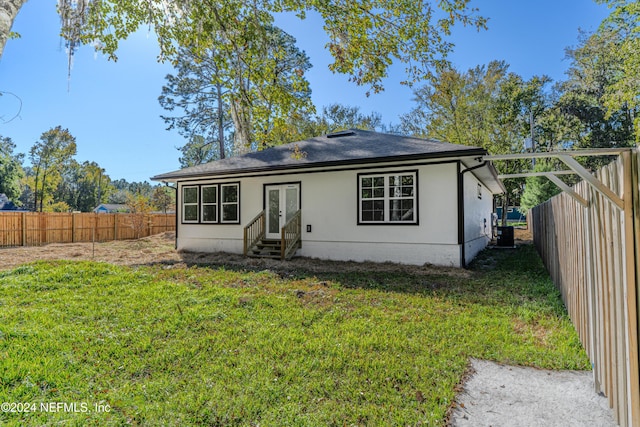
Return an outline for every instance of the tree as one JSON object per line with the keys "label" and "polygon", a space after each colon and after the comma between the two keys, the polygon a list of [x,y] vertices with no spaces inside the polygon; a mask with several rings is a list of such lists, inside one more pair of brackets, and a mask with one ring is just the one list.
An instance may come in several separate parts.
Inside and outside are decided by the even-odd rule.
{"label": "tree", "polygon": [[[581,32],[578,48],[566,49],[567,57],[571,62],[567,73],[568,79],[559,85],[560,95],[558,102],[559,110],[567,117],[575,120],[579,125],[579,133],[574,143],[575,148],[599,148],[632,146],[634,142],[633,120],[638,111],[630,109],[627,104],[621,105],[616,109],[607,108],[606,101],[607,94],[620,82],[623,75],[623,62],[618,53],[621,47],[620,33],[605,29],[597,33],[590,35]],[[588,164],[594,168],[602,165],[593,161]]]}
{"label": "tree", "polygon": [[[525,188],[521,198],[520,207],[520,212],[526,214],[528,210],[548,200],[552,197],[560,193],[562,190],[547,178],[542,176],[534,176],[526,178]],[[534,172],[548,172],[556,169],[547,161],[539,160],[534,167]]]}
{"label": "tree", "polygon": [[21,154],[15,155],[12,153],[16,146],[10,138],[6,137],[0,137],[0,194],[5,194],[11,200],[16,201],[20,196],[22,191],[21,186],[21,181],[25,175],[21,165],[23,156]]}
{"label": "tree", "polygon": [[316,120],[317,133],[314,135],[325,134],[342,130],[354,128],[365,130],[376,130],[382,126],[382,118],[380,114],[376,112],[367,115],[360,112],[360,108],[356,106],[347,106],[336,103],[323,107],[321,115]]}
{"label": "tree", "polygon": [[111,181],[110,186],[112,189],[108,197],[108,203],[125,204],[127,203],[127,198],[129,194],[140,194],[149,199],[151,198],[154,190],[154,188],[148,181],[138,182],[129,182],[124,179],[119,179],[117,180]]}
{"label": "tree", "polygon": [[580,140],[582,132],[582,125],[577,117],[566,113],[560,102],[560,92],[558,90],[562,83],[555,85],[549,94],[547,107],[535,117],[535,142],[538,149],[545,148],[549,150],[558,150],[567,149],[573,147],[576,141]]}
{"label": "tree", "polygon": [[[243,40],[265,38],[262,28],[273,23],[273,14],[283,12],[293,13],[302,19],[310,12],[316,12],[321,16],[329,41],[326,46],[335,60],[329,67],[332,71],[350,75],[350,79],[357,84],[368,86],[374,91],[380,91],[390,65],[395,61],[407,64],[407,84],[416,81],[425,76],[433,65],[442,61],[453,45],[445,38],[450,35],[452,26],[459,23],[481,29],[486,28],[486,19],[478,15],[476,9],[469,6],[470,0],[413,1],[361,0],[342,2],[287,0],[268,0],[260,2],[248,0],[230,0],[223,2],[203,0],[147,0],[59,0],[58,7],[62,23],[62,34],[65,38],[70,56],[83,43],[89,43],[115,60],[119,41],[146,24],[153,27],[158,38],[162,58],[173,58],[179,46],[195,46],[201,50],[213,48],[217,51],[230,46],[218,45],[220,31],[225,33],[233,48],[240,48]],[[3,9],[0,45],[1,54],[13,20],[25,0],[10,0]]]}
{"label": "tree", "polygon": [[632,113],[633,117],[636,142],[640,142],[640,116],[638,112],[640,108],[640,99],[638,95],[640,91],[640,82],[637,77],[640,73],[640,4],[635,0],[596,0],[600,3],[606,3],[614,10],[602,25],[597,34],[606,36],[608,32],[613,32],[618,35],[619,43],[616,49],[609,51],[620,60],[620,72],[614,82],[606,88],[604,96],[605,105],[609,115],[621,110],[627,110]]}
{"label": "tree", "polygon": [[110,179],[103,169],[95,162],[86,161],[81,164],[76,161],[71,159],[62,174],[62,179],[57,188],[54,195],[54,200],[64,202],[73,210],[84,212],[90,212],[101,203],[106,202],[113,188],[110,184]]}
{"label": "tree", "polygon": [[76,153],[76,145],[75,138],[71,135],[67,129],[58,126],[43,133],[38,141],[30,148],[29,157],[32,165],[33,175],[33,181],[32,190],[34,194],[34,208],[42,212],[44,208],[45,199],[51,201],[52,195],[62,178],[62,174],[64,169],[69,163],[71,159]]}
{"label": "tree", "polygon": [[158,100],[161,106],[170,113],[176,110],[184,114],[176,116],[161,116],[168,125],[167,131],[176,128],[188,141],[186,145],[180,148],[184,157],[179,160],[183,168],[226,157],[226,134],[231,125],[228,112],[229,108],[224,98],[228,91],[223,85],[224,80],[221,75],[221,71],[216,63],[213,51],[209,51],[206,56],[196,56],[190,49],[182,48],[176,64],[177,75],[170,74],[166,76],[167,84],[162,87],[162,93]]}
{"label": "tree", "polygon": [[384,132],[388,129],[382,123],[381,115],[375,111],[369,114],[360,113],[360,107],[354,106],[348,106],[337,103],[322,107],[322,113],[310,115],[307,111],[303,114],[296,114],[289,118],[290,122],[289,133],[281,137],[281,141],[297,141],[321,135],[352,128],[366,130],[376,130]]}
{"label": "tree", "polygon": [[203,136],[197,135],[193,135],[187,143],[181,147],[177,147],[182,154],[179,158],[179,162],[182,168],[194,166],[216,160],[221,158],[214,147],[212,142],[206,142]]}
{"label": "tree", "polygon": [[131,228],[136,232],[136,238],[140,238],[146,226],[148,219],[148,215],[152,210],[150,199],[144,195],[139,193],[138,194],[128,193],[126,204],[130,213],[135,214],[130,216],[129,216]]}
{"label": "tree", "polygon": [[223,55],[218,48],[218,57],[226,58],[226,62],[219,65],[227,68],[230,86],[229,96],[230,114],[233,125],[234,152],[240,154],[253,149],[261,149],[282,143],[277,136],[286,133],[290,116],[313,108],[310,98],[310,88],[303,74],[311,67],[307,56],[295,47],[295,39],[280,29],[269,24],[257,25],[252,22],[239,41],[237,31],[222,30],[223,36],[229,39],[227,52]]}
{"label": "tree", "polygon": [[163,213],[167,213],[167,209],[175,208],[175,189],[170,187],[158,185],[159,186],[154,187],[153,194],[151,198],[151,204],[157,209],[163,212]]}
{"label": "tree", "polygon": [[[518,74],[508,72],[508,65],[503,61],[492,61],[486,66],[478,66],[465,72],[461,72],[448,65],[439,68],[437,73],[430,77],[427,84],[414,92],[417,105],[409,114],[401,117],[402,127],[406,133],[448,142],[485,148],[491,154],[500,154],[524,152],[524,139],[531,134],[531,117],[541,117],[549,107],[550,100],[545,91],[545,86],[551,82],[547,76],[535,76],[526,82]],[[506,193],[502,198],[502,203],[505,213],[511,202],[518,200],[522,189],[523,179],[511,179],[505,181]],[[503,173],[507,174],[520,172],[528,166],[522,160],[509,162],[496,162],[496,167]],[[544,132],[536,122],[533,129],[534,137],[539,141]],[[503,219],[506,226],[506,215]]]}
{"label": "tree", "polygon": [[[496,153],[522,152],[525,148],[524,142],[527,137],[533,138],[537,142],[537,147],[531,147],[537,151],[547,151],[548,147],[542,143],[542,129],[536,124],[536,119],[544,115],[549,107],[549,98],[545,92],[545,86],[552,81],[546,76],[534,76],[528,81],[523,80],[521,76],[510,72],[505,79],[500,83],[498,92],[492,105],[493,119],[493,138],[497,143],[494,149]],[[521,203],[521,198],[523,179],[509,179],[504,182],[506,191],[501,197],[503,212],[507,212],[509,205]],[[496,167],[503,175],[525,171],[529,168],[529,163],[523,160],[516,161],[497,162]],[[507,215],[502,216],[502,225],[507,226]],[[487,147],[488,151],[493,151]]]}
{"label": "tree", "polygon": [[[426,85],[414,91],[416,106],[410,113],[401,117],[401,126],[404,133],[458,144],[482,147],[492,154],[501,154],[523,151],[523,139],[530,134],[530,116],[539,117],[549,108],[550,102],[544,88],[551,82],[547,76],[535,76],[526,82],[518,74],[508,72],[509,66],[503,61],[492,61],[487,66],[481,65],[462,73],[449,65],[439,68],[437,73],[429,78]],[[543,131],[535,124],[534,133],[538,140]]]}
{"label": "tree", "polygon": [[[246,38],[237,47],[237,33],[220,32],[219,39],[229,38],[222,48],[201,51],[185,48],[180,49],[177,61],[177,76],[169,75],[159,100],[160,104],[169,111],[179,110],[184,114],[177,116],[163,116],[170,128],[177,127],[183,135],[203,148],[210,144],[218,147],[217,158],[224,158],[227,131],[233,136],[234,144],[233,151],[240,153],[256,148],[260,149],[282,143],[278,138],[287,132],[291,116],[313,110],[308,83],[303,74],[311,67],[308,57],[295,46],[295,39],[280,29],[269,25],[264,28],[264,37],[257,39]],[[207,145],[201,145],[198,137],[202,137]],[[212,154],[216,151],[206,150]]]}
{"label": "tree", "polygon": [[508,65],[502,61],[493,61],[486,66],[478,66],[463,73],[447,64],[438,68],[436,73],[428,78],[426,84],[414,91],[416,106],[410,113],[401,117],[401,126],[405,133],[459,144],[483,147],[494,153],[504,152],[504,148],[497,148],[494,128],[496,123],[495,112],[495,105],[502,83],[506,81],[508,73]]}
{"label": "tree", "polygon": [[26,2],[26,0],[5,0],[0,8],[0,59],[1,57],[7,40],[13,36],[11,29],[15,18],[19,10]]}

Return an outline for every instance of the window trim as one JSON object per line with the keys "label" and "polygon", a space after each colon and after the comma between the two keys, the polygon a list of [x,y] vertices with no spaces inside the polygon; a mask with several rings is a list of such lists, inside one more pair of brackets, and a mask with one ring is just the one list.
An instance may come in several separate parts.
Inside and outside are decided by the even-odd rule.
{"label": "window trim", "polygon": [[[389,225],[393,226],[400,225],[405,226],[409,225],[414,226],[419,225],[419,189],[418,170],[403,170],[399,171],[370,172],[357,174],[357,195],[356,199],[357,207],[356,211],[357,219],[357,225]],[[413,175],[414,179],[414,193],[413,197],[414,205],[414,219],[411,221],[390,221],[387,219],[384,221],[362,221],[362,179],[370,177],[384,177],[384,205],[385,219],[389,214],[389,205],[390,199],[388,192],[388,178],[391,176],[398,176],[400,175]]]}
{"label": "window trim", "polygon": [[[189,185],[187,186],[182,186],[181,199],[181,222],[184,224],[196,224],[200,222],[200,185]],[[185,203],[185,190],[189,189],[194,188],[198,191],[196,192],[197,196],[197,201],[194,203]],[[195,205],[197,209],[197,218],[194,220],[189,220],[185,219],[186,215],[185,216],[186,206],[192,206]]]}
{"label": "window trim", "polygon": [[[198,184],[182,185],[180,193],[180,205],[181,213],[180,224],[203,224],[207,225],[222,224],[241,224],[241,181],[231,181],[233,182],[210,183]],[[234,185],[237,187],[237,218],[232,221],[222,221],[222,187]],[[202,200],[202,192],[204,187],[216,187],[216,221],[203,221],[203,209],[205,205]],[[198,199],[197,204],[191,203],[186,205],[197,205],[198,216],[197,220],[185,220],[184,209],[185,211],[184,194],[184,188],[198,188],[197,195]],[[213,205],[213,203],[207,203],[206,205]]]}

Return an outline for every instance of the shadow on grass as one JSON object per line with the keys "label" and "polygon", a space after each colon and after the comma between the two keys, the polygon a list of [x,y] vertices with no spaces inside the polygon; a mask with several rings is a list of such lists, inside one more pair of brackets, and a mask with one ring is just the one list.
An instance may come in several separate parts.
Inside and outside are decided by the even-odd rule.
{"label": "shadow on grass", "polygon": [[325,261],[305,258],[295,258],[289,261],[245,258],[237,255],[219,253],[213,254],[183,253],[181,263],[161,263],[165,269],[194,267],[229,270],[239,272],[270,272],[285,280],[308,279],[312,278],[322,282],[331,282],[341,288],[370,290],[436,296],[462,303],[522,305],[526,304],[563,315],[564,307],[559,293],[553,284],[533,245],[525,244],[513,249],[486,249],[479,254],[467,269],[431,266],[415,266],[387,263]]}

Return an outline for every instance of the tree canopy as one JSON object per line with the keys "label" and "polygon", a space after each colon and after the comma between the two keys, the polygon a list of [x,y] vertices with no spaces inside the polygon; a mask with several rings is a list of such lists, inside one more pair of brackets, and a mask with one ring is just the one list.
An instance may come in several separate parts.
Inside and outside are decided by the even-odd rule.
{"label": "tree canopy", "polygon": [[39,140],[35,142],[29,151],[30,166],[23,167],[22,163],[25,157],[22,153],[14,154],[15,145],[10,138],[0,137],[0,193],[5,193],[12,201],[26,209],[53,212],[66,212],[73,211],[90,212],[101,203],[124,203],[133,195],[138,195],[150,201],[156,209],[165,211],[172,208],[175,190],[158,185],[154,186],[147,182],[129,182],[123,179],[112,180],[103,168],[95,161],[77,162],[74,157],[76,153],[76,140],[67,129],[58,126],[43,133]]}
{"label": "tree canopy", "polygon": [[252,40],[251,54],[258,57],[269,36],[266,29],[273,25],[274,14],[286,12],[295,14],[302,19],[310,12],[318,13],[323,21],[323,27],[329,38],[327,48],[335,61],[329,66],[332,71],[348,75],[355,84],[366,86],[375,92],[383,90],[382,82],[393,60],[407,64],[407,83],[415,82],[427,75],[434,64],[441,63],[452,48],[447,38],[456,22],[482,29],[486,27],[486,19],[478,14],[478,10],[469,5],[470,0],[422,0],[359,0],[340,2],[289,0],[227,0],[221,3],[204,0],[150,0],[142,2],[137,0],[59,0],[58,5],[62,23],[62,31],[71,54],[80,44],[91,44],[115,60],[119,42],[144,24],[152,26],[158,38],[162,59],[175,59],[180,47],[188,47],[201,51],[212,49],[218,52],[244,50],[248,40]]}
{"label": "tree canopy", "polygon": [[566,81],[559,83],[561,96],[557,104],[566,116],[575,118],[580,125],[578,134],[575,141],[575,147],[584,148],[598,148],[628,146],[634,143],[633,117],[637,108],[631,108],[627,102],[616,105],[610,103],[607,107],[607,97],[621,81],[625,80],[623,60],[618,53],[623,42],[618,32],[603,29],[595,34],[580,33],[578,47],[567,49],[567,58],[570,62]]}
{"label": "tree canopy", "polygon": [[[224,158],[227,151],[241,153],[251,149],[268,147],[282,142],[280,136],[289,133],[290,117],[305,114],[314,110],[310,97],[311,92],[304,74],[311,66],[308,57],[295,46],[295,39],[277,27],[266,27],[267,42],[263,56],[256,57],[250,53],[252,40],[247,40],[241,49],[209,49],[202,51],[194,49],[180,48],[176,64],[177,74],[166,76],[167,84],[163,87],[159,102],[166,110],[179,114],[172,116],[162,116],[170,129],[176,127],[189,141],[200,145],[199,138],[205,143],[217,146],[217,158]],[[234,142],[233,147],[225,147],[229,135]]]}
{"label": "tree canopy", "polygon": [[606,4],[612,9],[612,13],[603,23],[598,32],[598,37],[605,37],[609,34],[614,33],[617,39],[617,44],[609,46],[610,54],[616,57],[619,62],[616,71],[618,71],[617,78],[608,85],[602,98],[606,107],[609,116],[613,115],[622,110],[626,110],[635,125],[634,133],[636,142],[640,142],[640,81],[638,77],[640,73],[640,3],[636,0],[596,0],[600,3]]}
{"label": "tree canopy", "polygon": [[67,129],[58,126],[43,133],[40,138],[32,147],[29,153],[29,159],[31,160],[33,173],[33,182],[31,186],[34,196],[34,208],[41,212],[44,210],[45,202],[49,203],[52,199],[52,194],[62,178],[63,173],[68,161],[76,154],[76,144],[75,139]]}
{"label": "tree canopy", "polygon": [[[545,177],[541,176],[532,176],[525,179],[526,180],[525,188],[521,198],[520,207],[520,212],[526,214],[528,210],[548,200],[552,197],[561,192],[561,190],[555,184]],[[556,169],[554,165],[550,164],[547,160],[541,160],[536,163],[534,170],[536,172],[548,172]]]}
{"label": "tree canopy", "polygon": [[0,194],[4,194],[11,200],[16,201],[21,193],[21,181],[24,176],[24,172],[21,165],[23,155],[14,153],[16,146],[10,138],[6,137],[0,137]]}
{"label": "tree canopy", "polygon": [[[439,67],[436,73],[427,79],[427,83],[414,91],[416,106],[411,112],[401,117],[401,127],[404,133],[431,138],[452,143],[482,147],[492,154],[501,154],[522,151],[524,147],[524,139],[530,132],[530,114],[539,117],[548,107],[548,100],[544,88],[551,82],[547,76],[534,76],[528,82],[516,74],[508,71],[509,67],[504,61],[493,61],[486,65],[480,65],[466,71],[462,72],[449,65]],[[537,134],[540,129],[534,129]]]}

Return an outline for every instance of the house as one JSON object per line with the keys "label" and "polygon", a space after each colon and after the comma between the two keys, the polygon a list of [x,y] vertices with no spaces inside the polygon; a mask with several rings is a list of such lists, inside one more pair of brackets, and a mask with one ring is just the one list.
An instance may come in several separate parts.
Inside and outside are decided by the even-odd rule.
{"label": "house", "polygon": [[130,211],[129,207],[125,204],[111,204],[107,203],[105,204],[101,204],[92,210],[95,213],[127,213]]}
{"label": "house", "polygon": [[[526,222],[526,215],[520,212],[519,207],[515,206],[509,206],[507,210],[507,216],[506,214],[507,221],[512,222]],[[496,213],[499,220],[503,219],[502,218],[502,212],[503,208],[500,206],[496,206]]]}
{"label": "house", "polygon": [[426,263],[449,266],[464,266],[491,240],[491,218],[494,195],[505,191],[492,164],[482,160],[485,149],[361,130],[348,130],[158,175],[152,180],[175,183],[177,188],[177,249],[200,252],[221,251],[256,256],[290,257],[294,254],[321,259],[404,263],[422,265]]}
{"label": "house", "polygon": [[0,211],[11,211],[15,212],[18,211],[24,211],[26,210],[20,208],[17,206],[11,201],[8,198],[4,193],[0,193]]}

